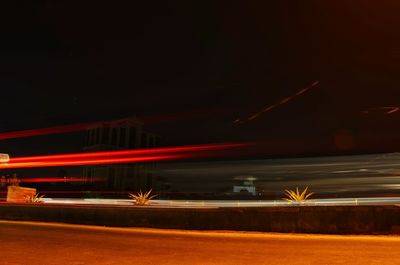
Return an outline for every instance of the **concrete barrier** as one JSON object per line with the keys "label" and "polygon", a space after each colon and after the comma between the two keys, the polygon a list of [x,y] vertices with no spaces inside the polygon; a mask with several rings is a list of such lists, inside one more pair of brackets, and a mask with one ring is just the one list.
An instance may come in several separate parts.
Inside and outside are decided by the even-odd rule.
{"label": "concrete barrier", "polygon": [[93,206],[29,204],[12,204],[2,203],[0,207],[0,219],[12,220],[60,222],[68,223],[126,227],[150,227],[200,230],[228,230],[251,231],[280,232],[307,233],[334,234],[387,234],[400,233],[400,207],[394,206],[304,206],[274,207],[255,207],[247,208],[243,207],[231,208],[203,208],[163,207],[152,206],[144,207],[123,207]]}

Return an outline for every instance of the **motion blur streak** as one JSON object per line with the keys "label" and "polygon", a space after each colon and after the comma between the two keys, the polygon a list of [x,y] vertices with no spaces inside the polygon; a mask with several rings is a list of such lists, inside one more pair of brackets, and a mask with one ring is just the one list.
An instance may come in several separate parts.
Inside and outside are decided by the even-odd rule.
{"label": "motion blur streak", "polygon": [[52,127],[36,129],[18,131],[10,132],[0,133],[0,140],[5,140],[12,139],[29,137],[45,135],[56,134],[66,133],[79,131],[84,130],[92,123],[82,123],[78,124],[68,125]]}
{"label": "motion blur streak", "polygon": [[362,111],[362,113],[367,114],[379,113],[383,113],[385,115],[389,115],[398,112],[400,109],[400,107],[396,106],[385,106],[381,107],[378,107],[372,108]]}
{"label": "motion blur streak", "polygon": [[195,158],[209,156],[216,156],[217,154],[210,151],[220,151],[225,152],[233,148],[246,146],[249,144],[231,144],[215,144],[191,146],[179,147],[160,148],[136,150],[113,151],[85,153],[40,156],[12,158],[9,163],[0,164],[0,169],[15,168],[51,167],[60,166],[72,166],[89,165],[106,164],[129,163],[176,159],[181,158]]}
{"label": "motion blur streak", "polygon": [[320,82],[319,81],[315,81],[310,85],[300,90],[294,94],[286,98],[275,104],[269,106],[263,109],[263,110],[252,115],[246,119],[243,120],[239,119],[235,120],[234,123],[242,123],[247,122],[253,120],[257,118],[263,114],[269,111],[282,105],[287,103],[293,99],[305,93],[306,92],[310,89],[318,85],[319,85]]}
{"label": "motion blur streak", "polygon": [[[93,126],[100,124],[106,124],[110,122],[116,122],[114,121],[99,121],[97,122],[93,122],[73,124],[42,128],[0,133],[0,140],[5,140],[30,137],[41,136],[55,134],[61,134],[66,133],[83,131],[87,129],[88,127]],[[214,112],[211,111],[196,111],[198,112],[185,113],[177,113],[165,115],[155,116],[149,116],[141,117],[140,119],[147,124],[152,123],[156,123],[168,121],[187,119],[199,118],[203,118]]]}
{"label": "motion blur streak", "polygon": [[81,153],[69,154],[64,154],[43,156],[23,157],[11,158],[9,163],[19,163],[39,161],[49,161],[81,159],[86,158],[86,159],[105,158],[124,156],[149,155],[182,153],[203,151],[222,150],[247,146],[249,144],[240,144],[225,143],[221,144],[217,144],[199,145],[179,147],[158,148],[135,150],[112,151],[102,152]]}
{"label": "motion blur streak", "polygon": [[[81,177],[70,177],[66,178],[58,177],[43,177],[41,178],[28,178],[20,179],[20,182],[23,183],[53,183],[64,182],[62,183],[69,182],[67,183],[74,182],[83,182],[85,179]],[[96,178],[94,178],[90,180],[96,182],[104,181],[104,179]]]}
{"label": "motion blur streak", "polygon": [[107,164],[128,163],[143,162],[164,160],[180,158],[182,156],[175,155],[166,155],[164,156],[156,156],[134,157],[123,158],[109,159],[85,160],[65,160],[67,161],[62,160],[33,162],[11,163],[4,164],[0,164],[0,169],[21,168],[49,167],[62,166],[71,166],[90,165]]}

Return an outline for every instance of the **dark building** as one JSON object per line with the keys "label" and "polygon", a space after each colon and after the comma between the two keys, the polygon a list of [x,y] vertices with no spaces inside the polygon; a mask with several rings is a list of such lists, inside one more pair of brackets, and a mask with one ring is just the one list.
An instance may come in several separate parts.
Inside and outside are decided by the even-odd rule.
{"label": "dark building", "polygon": [[[151,148],[158,147],[160,142],[160,136],[143,131],[143,123],[135,117],[122,119],[108,122],[101,122],[93,125],[87,129],[86,138],[86,144],[84,148],[84,152],[93,152],[117,150]],[[121,164],[86,166],[84,169],[84,174],[85,184],[90,186],[91,188],[95,188],[116,191],[134,191],[154,189],[157,190],[157,186],[155,182],[155,177],[151,171],[157,165],[153,162],[147,162],[145,163]]]}

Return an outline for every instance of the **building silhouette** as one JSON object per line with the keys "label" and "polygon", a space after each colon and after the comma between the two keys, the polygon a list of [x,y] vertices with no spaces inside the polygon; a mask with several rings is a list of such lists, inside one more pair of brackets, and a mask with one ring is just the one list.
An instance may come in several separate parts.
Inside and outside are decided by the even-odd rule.
{"label": "building silhouette", "polygon": [[[94,124],[87,128],[86,135],[86,143],[84,149],[85,152],[94,152],[119,150],[150,148],[159,147],[161,138],[157,135],[143,131],[143,123],[135,117],[131,117],[113,121],[101,122]],[[156,167],[156,163],[152,162],[144,163],[118,164],[88,166],[84,167],[84,181],[86,185],[94,189],[98,189],[116,191],[134,191],[154,189],[157,190],[156,180],[152,170]]]}

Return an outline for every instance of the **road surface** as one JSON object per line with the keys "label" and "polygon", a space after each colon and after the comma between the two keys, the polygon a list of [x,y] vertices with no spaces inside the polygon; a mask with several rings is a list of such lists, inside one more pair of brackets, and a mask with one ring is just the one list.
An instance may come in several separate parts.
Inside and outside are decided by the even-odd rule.
{"label": "road surface", "polygon": [[109,228],[74,225],[0,221],[0,265],[7,265],[80,265],[85,264],[114,265],[137,264],[143,265],[152,264],[168,265],[187,264],[193,265],[220,264],[264,264],[281,265],[328,264],[359,265],[374,264],[378,265],[393,264],[400,264],[400,236],[333,236],[226,232],[203,232],[130,228]]}

